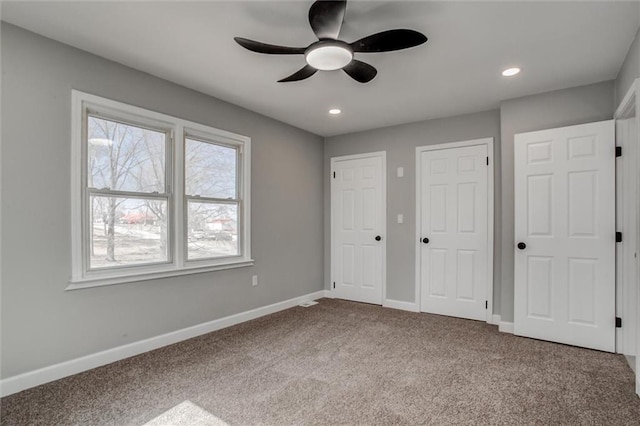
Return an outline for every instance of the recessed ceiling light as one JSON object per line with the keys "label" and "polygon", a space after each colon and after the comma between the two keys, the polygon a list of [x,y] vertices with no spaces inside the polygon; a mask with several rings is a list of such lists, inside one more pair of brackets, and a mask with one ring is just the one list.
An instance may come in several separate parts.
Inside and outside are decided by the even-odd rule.
{"label": "recessed ceiling light", "polygon": [[341,112],[341,110],[336,108],[329,110],[329,114],[336,115],[340,114]]}
{"label": "recessed ceiling light", "polygon": [[521,69],[516,67],[512,67],[514,68],[509,68],[502,71],[502,75],[508,77],[518,75],[516,74],[520,73]]}

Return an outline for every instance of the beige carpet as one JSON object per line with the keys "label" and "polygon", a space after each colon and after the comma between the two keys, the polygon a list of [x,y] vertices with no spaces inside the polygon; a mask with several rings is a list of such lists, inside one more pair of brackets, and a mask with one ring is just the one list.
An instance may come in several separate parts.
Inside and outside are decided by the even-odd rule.
{"label": "beige carpet", "polygon": [[145,424],[144,426],[179,426],[183,425],[196,426],[229,426],[229,425],[210,413],[194,404],[189,401],[185,401],[168,410]]}
{"label": "beige carpet", "polygon": [[145,425],[173,412],[173,420],[196,413],[207,424],[249,425],[428,424],[533,424],[640,425],[640,401],[634,393],[633,375],[622,356],[511,336],[484,323],[426,314],[417,314],[344,301],[324,299],[310,308],[298,307],[38,387],[2,399],[1,418],[5,425]]}

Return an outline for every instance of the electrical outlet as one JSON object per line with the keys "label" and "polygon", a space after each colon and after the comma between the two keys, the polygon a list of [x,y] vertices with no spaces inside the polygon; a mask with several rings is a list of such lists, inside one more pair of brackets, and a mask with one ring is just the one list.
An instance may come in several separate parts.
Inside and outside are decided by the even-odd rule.
{"label": "electrical outlet", "polygon": [[252,278],[252,286],[257,286],[258,284],[258,277],[257,275],[253,275]]}
{"label": "electrical outlet", "polygon": [[398,224],[402,224],[404,221],[404,219],[403,214],[398,214],[397,217],[397,222]]}
{"label": "electrical outlet", "polygon": [[404,175],[404,168],[402,167],[398,167],[397,170],[397,176],[398,178],[402,178]]}

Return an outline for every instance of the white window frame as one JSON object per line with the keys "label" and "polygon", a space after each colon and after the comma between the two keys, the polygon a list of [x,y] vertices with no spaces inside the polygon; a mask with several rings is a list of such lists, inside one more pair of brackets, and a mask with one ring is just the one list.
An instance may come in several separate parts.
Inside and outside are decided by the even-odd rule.
{"label": "white window frame", "polygon": [[[251,138],[208,126],[78,91],[72,89],[71,158],[71,224],[72,270],[70,283],[66,289],[70,290],[198,273],[249,266],[254,264],[251,254],[250,201]],[[88,216],[89,208],[87,184],[87,153],[85,140],[87,115],[88,110],[94,115],[110,119],[120,119],[126,123],[137,124],[165,132],[169,138],[166,147],[166,193],[168,201],[167,246],[167,262],[128,266],[120,268],[89,269],[88,247],[89,241]],[[213,143],[236,147],[238,151],[238,188],[239,206],[238,241],[240,252],[238,256],[204,259],[187,260],[187,198],[185,194],[185,139],[189,134]]]}

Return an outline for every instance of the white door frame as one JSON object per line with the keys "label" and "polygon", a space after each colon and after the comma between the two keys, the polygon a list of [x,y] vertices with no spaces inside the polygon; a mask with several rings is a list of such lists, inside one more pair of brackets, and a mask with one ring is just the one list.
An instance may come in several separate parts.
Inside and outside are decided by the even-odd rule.
{"label": "white door frame", "polygon": [[415,300],[420,312],[422,311],[421,302],[421,264],[420,251],[422,246],[420,230],[421,226],[421,196],[422,174],[420,157],[422,152],[447,149],[482,145],[486,145],[489,162],[487,169],[487,192],[488,198],[487,209],[487,285],[486,294],[488,305],[486,311],[486,323],[493,323],[493,269],[494,247],[494,138],[484,138],[480,139],[422,146],[416,148],[416,216],[415,259]]}
{"label": "white door frame", "polygon": [[[631,332],[635,332],[636,340],[635,356],[636,392],[640,396],[640,288],[639,284],[640,262],[640,257],[635,257],[635,265],[627,260],[633,259],[640,237],[640,198],[636,192],[640,187],[640,128],[640,79],[636,79],[633,83],[620,103],[614,115],[615,121],[631,117],[630,113],[635,109],[636,140],[618,139],[615,144],[622,147],[622,158],[617,159],[617,166],[622,159],[622,182],[616,181],[616,193],[621,196],[622,205],[617,206],[625,209],[621,224],[617,223],[617,231],[623,232],[623,240],[621,244],[619,253],[623,259],[622,263],[616,262],[616,316],[623,317],[622,328],[616,331],[616,352],[622,352],[627,327],[631,328]],[[624,321],[625,314],[629,314],[632,309],[635,314],[637,323],[633,324]],[[623,296],[629,293],[635,285],[636,300],[630,301]],[[631,226],[633,221],[635,225],[636,235],[630,235],[627,227]],[[635,192],[633,186],[625,185],[624,182],[635,181]],[[625,279],[630,275],[634,280]],[[632,149],[631,144],[635,145]],[[616,131],[618,127],[616,122]]]}
{"label": "white door frame", "polygon": [[381,214],[381,228],[380,233],[382,236],[382,290],[382,304],[386,300],[387,288],[386,284],[387,280],[386,263],[387,233],[387,200],[386,189],[387,185],[386,156],[386,151],[378,151],[369,153],[332,157],[330,161],[330,206],[329,210],[330,218],[330,289],[326,297],[334,298],[335,296],[333,284],[335,275],[334,243],[335,239],[335,227],[331,202],[333,198],[333,175],[335,168],[335,164],[340,161],[361,159],[378,157],[382,159],[382,192],[383,208]]}

